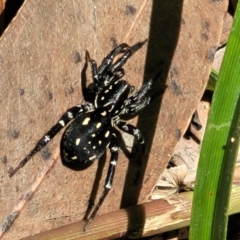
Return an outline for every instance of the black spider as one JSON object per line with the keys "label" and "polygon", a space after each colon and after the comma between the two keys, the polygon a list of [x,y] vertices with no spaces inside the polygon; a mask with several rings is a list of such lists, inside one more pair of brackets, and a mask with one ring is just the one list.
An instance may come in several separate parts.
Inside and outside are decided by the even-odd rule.
{"label": "black spider", "polygon": [[[108,147],[111,153],[110,163],[105,183],[103,192],[84,228],[85,231],[95,216],[98,210],[105,198],[111,188],[118,157],[118,143],[115,132],[118,131],[114,128],[115,124],[119,129],[136,137],[138,141],[142,155],[145,150],[144,140],[141,131],[135,127],[121,120],[120,117],[122,114],[133,115],[146,106],[160,94],[158,93],[151,96],[145,96],[153,83],[157,80],[162,72],[162,64],[155,77],[143,85],[139,91],[133,93],[134,87],[130,86],[128,82],[121,79],[124,75],[124,71],[122,67],[131,56],[145,44],[147,40],[130,46],[124,43],[113,49],[103,60],[99,68],[94,60],[91,60],[87,51],[87,59],[91,65],[93,81],[85,90],[84,94],[89,102],[83,105],[77,105],[67,110],[58,121],[37,143],[33,149],[10,174],[10,178],[21,168],[40,150],[63,128],[71,121],[63,134],[61,141],[61,157],[63,165],[75,170],[81,169],[88,167],[95,159],[99,159]],[[120,53],[123,55],[115,62],[113,62],[114,58]]]}

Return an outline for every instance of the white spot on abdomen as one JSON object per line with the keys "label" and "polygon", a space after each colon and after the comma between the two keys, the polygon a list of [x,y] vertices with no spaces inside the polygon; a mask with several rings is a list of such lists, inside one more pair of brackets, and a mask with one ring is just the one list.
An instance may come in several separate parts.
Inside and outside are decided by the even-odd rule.
{"label": "white spot on abdomen", "polygon": [[89,157],[89,160],[94,160],[96,157],[96,155],[92,155],[94,156]]}
{"label": "white spot on abdomen", "polygon": [[105,134],[106,139],[108,137],[110,132],[108,130]]}
{"label": "white spot on abdomen", "polygon": [[87,119],[86,117],[82,123],[82,125],[87,125],[89,123],[90,119],[88,116]]}
{"label": "white spot on abdomen", "polygon": [[77,138],[75,144],[78,146],[80,142],[81,139],[79,138]]}

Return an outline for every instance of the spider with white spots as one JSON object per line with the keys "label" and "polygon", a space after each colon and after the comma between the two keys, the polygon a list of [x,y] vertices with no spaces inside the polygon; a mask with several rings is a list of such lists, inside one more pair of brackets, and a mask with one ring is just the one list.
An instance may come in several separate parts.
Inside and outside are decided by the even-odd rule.
{"label": "spider with white spots", "polygon": [[[74,170],[80,170],[89,166],[94,160],[98,159],[103,155],[108,147],[111,154],[109,168],[107,174],[103,192],[84,228],[85,231],[95,216],[98,210],[112,186],[113,179],[118,158],[118,152],[119,148],[117,139],[115,125],[121,130],[136,137],[141,150],[142,156],[145,151],[144,139],[140,130],[122,120],[120,115],[134,115],[157,98],[161,94],[157,93],[150,96],[145,96],[154,83],[159,77],[163,70],[162,64],[154,78],[153,78],[142,86],[139,91],[134,92],[134,87],[122,78],[124,74],[123,66],[129,58],[148,41],[139,42],[132,46],[122,43],[111,51],[103,60],[99,68],[94,60],[90,58],[89,53],[86,54],[87,59],[86,64],[90,62],[93,81],[87,88],[83,89],[83,94],[87,103],[83,105],[77,105],[67,110],[56,124],[41,138],[30,152],[10,174],[10,178],[21,168],[39,151],[48,144],[50,140],[54,138],[57,133],[69,123],[65,131],[62,136],[60,147],[61,147],[61,157],[63,165]],[[118,54],[122,54],[115,62],[114,59]]]}

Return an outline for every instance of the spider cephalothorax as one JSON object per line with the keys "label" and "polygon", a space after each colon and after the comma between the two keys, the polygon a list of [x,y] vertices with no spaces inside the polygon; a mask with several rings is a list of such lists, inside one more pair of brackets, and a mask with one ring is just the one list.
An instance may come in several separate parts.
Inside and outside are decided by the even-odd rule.
{"label": "spider cephalothorax", "polygon": [[[145,95],[162,72],[162,66],[154,78],[143,85],[140,90],[133,93],[134,89],[128,82],[122,79],[124,72],[122,66],[126,63],[127,59],[143,46],[146,42],[146,40],[130,46],[124,43],[113,49],[103,60],[98,68],[95,61],[90,58],[87,51],[87,59],[91,65],[93,81],[85,91],[88,101],[85,105],[77,105],[67,110],[58,121],[37,143],[33,149],[10,174],[10,178],[22,167],[28,162],[30,158],[45,146],[63,128],[69,123],[61,139],[61,158],[64,165],[75,170],[82,169],[89,166],[94,160],[99,159],[108,147],[111,153],[110,163],[104,187],[104,190],[84,229],[84,232],[95,216],[111,187],[118,158],[118,151],[119,147],[115,132],[117,131],[115,126],[123,131],[133,135],[137,140],[143,154],[145,150],[144,139],[140,130],[122,120],[120,115],[131,115],[135,114],[146,106],[155,99],[158,94],[150,96]],[[115,57],[120,53],[123,55],[115,62],[113,62]]]}

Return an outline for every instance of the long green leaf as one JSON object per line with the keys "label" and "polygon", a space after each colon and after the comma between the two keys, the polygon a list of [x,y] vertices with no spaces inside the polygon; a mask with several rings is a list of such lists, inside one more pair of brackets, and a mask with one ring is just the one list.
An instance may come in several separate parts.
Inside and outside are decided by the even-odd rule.
{"label": "long green leaf", "polygon": [[239,144],[239,115],[240,103],[238,102],[240,90],[240,12],[240,5],[238,4],[234,19],[233,26],[229,38],[225,54],[214,93],[211,109],[201,150],[193,202],[190,230],[190,240],[198,239],[211,240],[220,240],[226,238],[227,215],[227,210],[228,206],[236,155]]}

